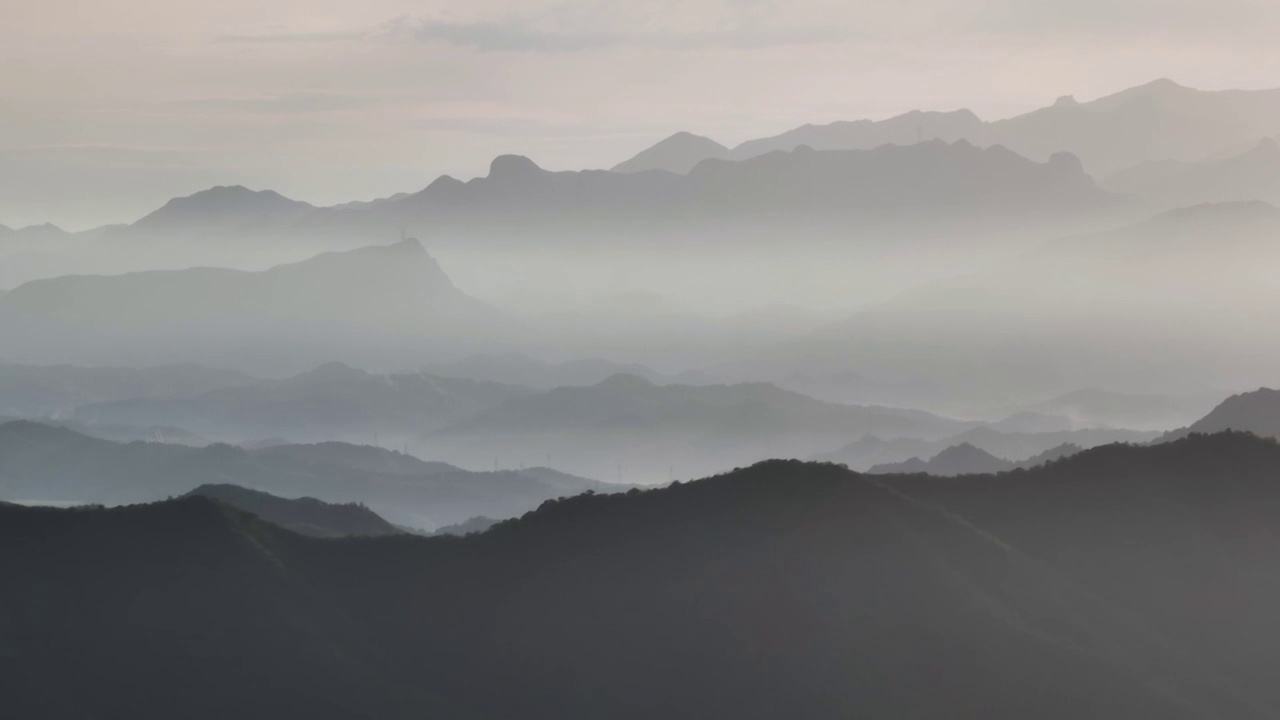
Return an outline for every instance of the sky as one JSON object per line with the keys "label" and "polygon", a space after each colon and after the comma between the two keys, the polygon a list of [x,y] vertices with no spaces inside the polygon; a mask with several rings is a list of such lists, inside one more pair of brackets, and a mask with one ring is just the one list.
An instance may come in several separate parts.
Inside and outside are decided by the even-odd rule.
{"label": "sky", "polygon": [[1201,89],[1280,87],[1280,3],[1275,0],[587,0],[299,0],[191,2],[184,0],[0,0],[0,223],[14,227],[50,221],[72,230],[136,219],[169,199],[218,184],[243,184],[322,205],[421,189],[441,173],[466,178],[484,174],[496,154],[519,153],[550,169],[608,167],[678,130],[705,134],[729,145],[810,122],[886,117],[913,109],[971,109],[988,120],[1026,112],[1069,93],[1084,101],[1164,76]]}

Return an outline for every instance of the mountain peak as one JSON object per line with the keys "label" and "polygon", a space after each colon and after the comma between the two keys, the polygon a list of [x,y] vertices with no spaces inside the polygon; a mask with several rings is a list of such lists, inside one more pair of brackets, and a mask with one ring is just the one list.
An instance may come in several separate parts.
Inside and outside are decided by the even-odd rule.
{"label": "mountain peak", "polygon": [[711,139],[684,131],[680,131],[666,138],[630,159],[613,167],[612,172],[628,173],[641,172],[649,170],[663,170],[680,174],[686,174],[701,161],[708,159],[719,159],[727,157],[729,153],[728,148]]}
{"label": "mountain peak", "polygon": [[1187,89],[1186,87],[1169,78],[1158,78],[1138,87],[1137,89],[1143,89],[1153,91],[1162,91]]}
{"label": "mountain peak", "polygon": [[624,373],[617,373],[600,382],[596,387],[603,389],[617,390],[622,391],[638,391],[650,389],[655,387],[654,383],[644,378],[634,374]]}
{"label": "mountain peak", "polygon": [[237,223],[269,220],[315,209],[310,204],[285,197],[272,190],[255,191],[240,185],[214,186],[188,196],[172,199],[159,209],[136,222],[135,227],[179,226],[185,223],[218,221]]}
{"label": "mountain peak", "polygon": [[1226,399],[1203,418],[1190,426],[1189,432],[1215,433],[1230,430],[1251,432],[1262,437],[1280,437],[1280,390],[1263,387],[1253,391],[1234,395]]}
{"label": "mountain peak", "polygon": [[961,459],[967,460],[977,458],[984,459],[995,459],[995,457],[988,452],[966,441],[955,445],[950,446],[939,452],[934,458],[934,460],[940,460],[949,461]]}
{"label": "mountain peak", "polygon": [[1060,168],[1074,174],[1084,174],[1085,170],[1084,165],[1076,154],[1069,152],[1062,151],[1053,153],[1048,160],[1049,166]]}
{"label": "mountain peak", "polygon": [[496,157],[490,165],[489,178],[531,177],[544,172],[537,164],[527,157],[519,155],[508,154]]}

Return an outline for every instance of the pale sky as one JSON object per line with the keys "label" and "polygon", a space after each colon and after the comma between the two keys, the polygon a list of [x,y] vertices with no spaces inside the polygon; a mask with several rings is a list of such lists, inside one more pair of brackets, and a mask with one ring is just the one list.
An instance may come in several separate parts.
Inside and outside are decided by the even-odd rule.
{"label": "pale sky", "polygon": [[582,0],[354,1],[322,0],[0,0],[0,223],[15,226],[51,221],[73,229],[135,219],[170,198],[217,184],[243,184],[324,205],[418,190],[443,172],[465,178],[484,173],[495,154],[520,153],[551,169],[608,167],[679,129],[704,134],[730,145],[808,122],[887,117],[908,110],[969,108],[990,120],[1046,105],[1065,93],[1086,100],[1163,76],[1202,89],[1280,87],[1280,0]]}

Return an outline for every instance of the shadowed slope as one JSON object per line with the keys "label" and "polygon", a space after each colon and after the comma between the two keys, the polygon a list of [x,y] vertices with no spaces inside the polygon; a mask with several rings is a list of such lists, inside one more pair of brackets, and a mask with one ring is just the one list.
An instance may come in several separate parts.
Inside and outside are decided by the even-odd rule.
{"label": "shadowed slope", "polygon": [[[956,480],[911,477],[872,479],[832,466],[777,461],[668,489],[563,500],[469,538],[316,541],[292,535],[193,500],[117,511],[55,511],[0,507],[0,569],[11,582],[0,586],[0,606],[9,622],[0,656],[0,682],[16,707],[103,707],[145,718],[150,707],[200,717],[194,701],[232,682],[208,707],[219,709],[238,699],[291,715],[331,701],[330,718],[363,692],[383,692],[371,698],[429,713],[431,696],[449,699],[457,717],[809,717],[1261,718],[1274,716],[1279,694],[1271,680],[1280,633],[1271,608],[1280,598],[1280,583],[1266,569],[1280,556],[1273,517],[1280,504],[1280,446],[1237,434],[1194,438],[1157,447],[1103,447],[1034,470]],[[156,677],[166,681],[158,701],[143,692]],[[262,684],[235,683],[242,673],[261,672]],[[155,609],[126,622],[124,607]],[[126,642],[139,626],[146,629],[146,643]],[[349,663],[335,681],[333,657]],[[55,604],[36,605],[51,590]],[[381,687],[360,684],[373,673]]]}

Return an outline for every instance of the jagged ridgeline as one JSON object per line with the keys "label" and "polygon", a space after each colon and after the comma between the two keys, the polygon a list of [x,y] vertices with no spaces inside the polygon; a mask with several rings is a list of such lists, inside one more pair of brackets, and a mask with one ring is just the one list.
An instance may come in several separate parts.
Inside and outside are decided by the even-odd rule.
{"label": "jagged ridgeline", "polygon": [[811,717],[1270,718],[1280,706],[1273,670],[1280,658],[1279,586],[1271,570],[1280,558],[1275,519],[1280,503],[1280,445],[1251,435],[1226,432],[1149,447],[1106,445],[1031,470],[956,478],[862,476],[835,465],[774,461],[666,489],[563,499],[473,537],[322,540],[302,537],[202,496],[124,509],[0,508],[0,694],[13,717],[419,717],[496,718]]}

